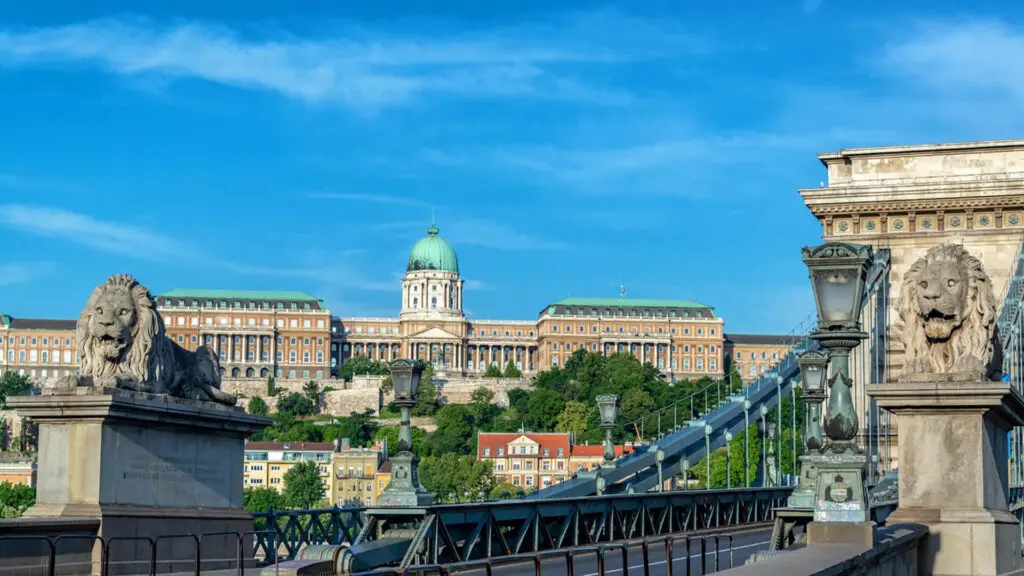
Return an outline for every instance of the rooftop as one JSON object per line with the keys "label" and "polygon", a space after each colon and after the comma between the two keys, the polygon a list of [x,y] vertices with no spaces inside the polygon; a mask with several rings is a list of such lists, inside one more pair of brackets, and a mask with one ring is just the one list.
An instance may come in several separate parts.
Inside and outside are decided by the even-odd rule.
{"label": "rooftop", "polygon": [[940,153],[975,151],[991,151],[1009,148],[1024,148],[1024,139],[1007,139],[1003,140],[975,141],[951,143],[925,144],[872,147],[842,149],[838,152],[828,152],[818,154],[819,160],[825,165],[830,160],[838,160],[845,157],[858,156],[916,154],[933,152]]}
{"label": "rooftop", "polygon": [[544,449],[548,449],[550,457],[557,455],[557,449],[562,449],[564,457],[568,457],[570,448],[569,434],[564,432],[558,433],[534,433],[530,432],[498,433],[480,432],[478,438],[478,458],[483,457],[485,447],[491,449],[491,456],[497,455],[497,448],[505,448],[512,442],[524,436],[539,445],[539,450],[537,454],[527,456],[542,457]]}
{"label": "rooftop", "polygon": [[627,307],[649,307],[672,308],[689,308],[714,309],[710,306],[689,300],[669,300],[647,299],[615,298],[598,298],[570,297],[561,300],[554,303],[554,305],[577,306]]}
{"label": "rooftop", "polygon": [[179,298],[221,299],[242,300],[274,300],[319,302],[320,299],[300,291],[276,291],[242,290],[191,289],[173,289],[158,295],[158,297]]}
{"label": "rooftop", "polygon": [[13,318],[6,316],[6,323],[10,329],[32,330],[74,331],[78,320],[53,319]]}
{"label": "rooftop", "polygon": [[748,345],[783,346],[791,346],[795,345],[804,339],[804,336],[796,335],[775,335],[753,334],[744,334],[726,333],[725,338],[726,342],[735,344]]}
{"label": "rooftop", "polygon": [[328,442],[247,442],[244,447],[244,451],[281,451],[285,450],[289,451],[308,452],[332,452],[335,448],[335,444]]}

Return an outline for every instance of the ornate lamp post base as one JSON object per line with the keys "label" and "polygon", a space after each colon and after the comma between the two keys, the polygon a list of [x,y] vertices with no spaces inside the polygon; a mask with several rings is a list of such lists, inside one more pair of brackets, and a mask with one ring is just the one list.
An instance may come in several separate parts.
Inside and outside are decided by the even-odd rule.
{"label": "ornate lamp post base", "polygon": [[818,454],[812,453],[800,456],[801,467],[799,484],[790,495],[787,501],[787,508],[798,509],[813,509],[815,505],[815,498],[817,491],[817,462]]}
{"label": "ornate lamp post base", "polygon": [[429,493],[420,485],[417,466],[418,457],[409,452],[400,452],[391,458],[392,468],[392,477],[389,484],[377,499],[376,506],[381,507],[409,507],[428,506],[433,504],[433,495]]}

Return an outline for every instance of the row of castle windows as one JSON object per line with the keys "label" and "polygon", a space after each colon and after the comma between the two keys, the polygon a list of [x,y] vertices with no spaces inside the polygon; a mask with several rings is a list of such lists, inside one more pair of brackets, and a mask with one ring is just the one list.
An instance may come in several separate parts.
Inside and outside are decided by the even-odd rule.
{"label": "row of castle windows", "polygon": [[[19,350],[17,353],[17,362],[39,363],[46,364],[51,362],[56,363],[72,363],[72,351],[64,350],[62,354],[60,350],[47,351],[27,350]],[[15,362],[16,350],[8,350],[7,357],[8,362]],[[78,353],[74,351],[74,362],[78,362]]]}
{"label": "row of castle windows", "polygon": [[[41,345],[45,346],[50,345],[50,338],[46,337],[39,338],[33,337],[29,339],[32,346],[36,346],[40,339],[41,340]],[[55,336],[52,340],[54,346],[61,346],[61,338]],[[26,337],[23,336],[18,339],[18,343],[21,345],[26,345]],[[63,338],[64,346],[71,346],[71,338]],[[8,341],[9,345],[14,345],[16,340],[14,336],[9,336]]]}
{"label": "row of castle windows", "polygon": [[[186,306],[186,301],[182,299],[177,300],[176,302],[169,299],[163,299],[163,306],[172,306],[176,305],[182,308]],[[227,300],[220,300],[217,305],[218,308],[225,309],[229,307]],[[260,309],[268,310],[272,308],[271,302],[261,302]],[[241,309],[243,304],[239,301],[233,301],[231,307],[235,309]],[[255,301],[249,301],[247,305],[247,309],[254,309],[258,306]],[[298,303],[292,302],[287,307],[292,310],[299,310]],[[200,306],[200,300],[191,300],[190,305],[196,308]],[[205,300],[205,307],[209,308],[213,308],[214,304],[212,300]],[[312,310],[311,303],[303,303],[302,310]],[[285,309],[285,302],[277,302],[275,307],[278,309]]]}
{"label": "row of castle windows", "polygon": [[[742,352],[738,351],[735,354],[735,360],[742,360]],[[771,352],[771,360],[778,360],[778,352]],[[757,357],[755,352],[750,352],[750,359],[754,361]],[[768,357],[767,352],[763,351],[761,353],[761,359],[767,359]]]}
{"label": "row of castle windows", "polygon": [[[229,325],[238,326],[242,326],[242,318],[236,318],[230,319],[226,317],[218,317],[216,324],[224,326]],[[181,315],[175,318],[177,326],[186,326],[186,318]],[[293,328],[299,328],[298,319],[290,319],[288,322],[288,327]],[[247,318],[246,326],[257,327],[256,318]],[[192,326],[199,326],[199,317],[191,317],[188,323]],[[305,318],[302,322],[302,328],[312,328],[312,321]],[[276,319],[276,326],[279,328],[285,328],[285,319]],[[214,319],[211,317],[206,317],[204,324],[207,326],[214,326]],[[260,323],[261,327],[270,327],[270,322],[268,318],[263,318]],[[320,329],[325,328],[325,320],[321,319],[316,321],[316,327]],[[172,326],[172,317],[164,316],[165,325]]]}
{"label": "row of castle windows", "polygon": [[[573,343],[564,343],[564,350],[569,351],[573,350]],[[605,349],[613,349],[618,345],[611,343],[604,344]],[[553,341],[551,349],[555,351],[559,350],[559,343]],[[575,345],[577,349],[586,350],[586,344],[577,343]],[[595,352],[599,350],[599,344],[591,343],[591,350]],[[713,354],[717,353],[717,347],[713,345],[709,347],[709,352]],[[648,352],[652,351],[652,344],[645,344],[643,349]],[[660,353],[664,348],[664,344],[657,344],[655,350]],[[683,345],[683,353],[690,353],[690,345]],[[704,346],[696,346],[696,353],[704,353]],[[634,352],[639,350],[638,344],[632,344],[630,350]],[[677,350],[677,345],[671,345],[670,350],[674,354]]]}
{"label": "row of castle windows", "polygon": [[[612,309],[606,308],[601,312],[596,308],[590,308],[589,311],[585,308],[581,307],[575,309],[571,307],[567,307],[564,312],[568,315],[612,317],[626,317],[627,313],[625,309],[619,308],[613,313]],[[641,317],[640,312],[635,307],[628,310],[628,317]],[[666,316],[664,310],[657,310],[653,316],[657,318],[663,318]],[[678,317],[676,310],[670,310],[668,314],[669,319]],[[651,311],[644,309],[642,315],[643,317],[648,318],[652,316]],[[685,310],[681,313],[683,317],[691,317],[690,311]],[[705,317],[705,313],[695,312],[692,317]]]}
{"label": "row of castle windows", "polygon": [[[585,325],[578,325],[578,333],[586,333]],[[590,330],[594,333],[599,333],[598,325],[592,325]],[[551,332],[559,332],[559,325],[551,325]],[[564,333],[572,333],[572,325],[566,325]],[[704,328],[697,328],[697,336],[704,336]],[[709,330],[709,335],[714,336],[718,333],[714,327]],[[645,327],[643,332],[648,334],[652,333],[652,327]],[[624,333],[624,326],[617,326],[617,333]],[[690,328],[683,328],[683,335],[690,335]],[[664,332],[664,327],[658,327],[656,332],[660,334]],[[631,333],[638,333],[638,328],[634,326],[630,330]],[[611,332],[611,326],[604,326],[604,332]],[[670,334],[677,334],[677,328],[670,328]]]}

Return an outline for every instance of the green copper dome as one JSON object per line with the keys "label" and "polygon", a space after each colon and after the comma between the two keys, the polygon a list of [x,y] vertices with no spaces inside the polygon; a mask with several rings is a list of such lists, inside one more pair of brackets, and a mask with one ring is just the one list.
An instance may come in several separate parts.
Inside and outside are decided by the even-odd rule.
{"label": "green copper dome", "polygon": [[432,224],[427,231],[427,235],[418,241],[413,247],[409,257],[407,271],[426,270],[438,270],[459,273],[457,258],[455,252],[449,244],[438,235],[439,231],[437,227]]}

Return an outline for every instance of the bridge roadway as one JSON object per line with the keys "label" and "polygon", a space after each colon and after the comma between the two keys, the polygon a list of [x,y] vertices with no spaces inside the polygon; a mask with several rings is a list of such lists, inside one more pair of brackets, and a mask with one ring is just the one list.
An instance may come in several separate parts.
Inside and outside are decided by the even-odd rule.
{"label": "bridge roadway", "polygon": [[[760,417],[762,405],[772,413],[779,400],[779,391],[785,397],[799,378],[799,367],[796,361],[797,356],[808,348],[806,343],[801,343],[792,349],[785,359],[778,366],[776,374],[783,378],[781,387],[766,377],[747,388],[744,395],[730,396],[728,401],[701,419],[691,421],[646,447],[615,461],[614,467],[578,473],[575,477],[524,497],[526,499],[542,499],[590,496],[597,493],[598,478],[605,484],[607,493],[619,493],[631,490],[637,493],[646,492],[658,486],[657,451],[663,451],[662,478],[667,479],[681,474],[683,461],[688,460],[693,467],[706,456],[705,425],[710,424],[713,430],[710,441],[711,450],[715,451],[725,445],[724,432],[728,430],[735,435],[742,435],[747,422],[754,424]],[[735,465],[742,467],[744,454],[733,455]],[[745,418],[743,400],[750,400],[750,407]]]}

